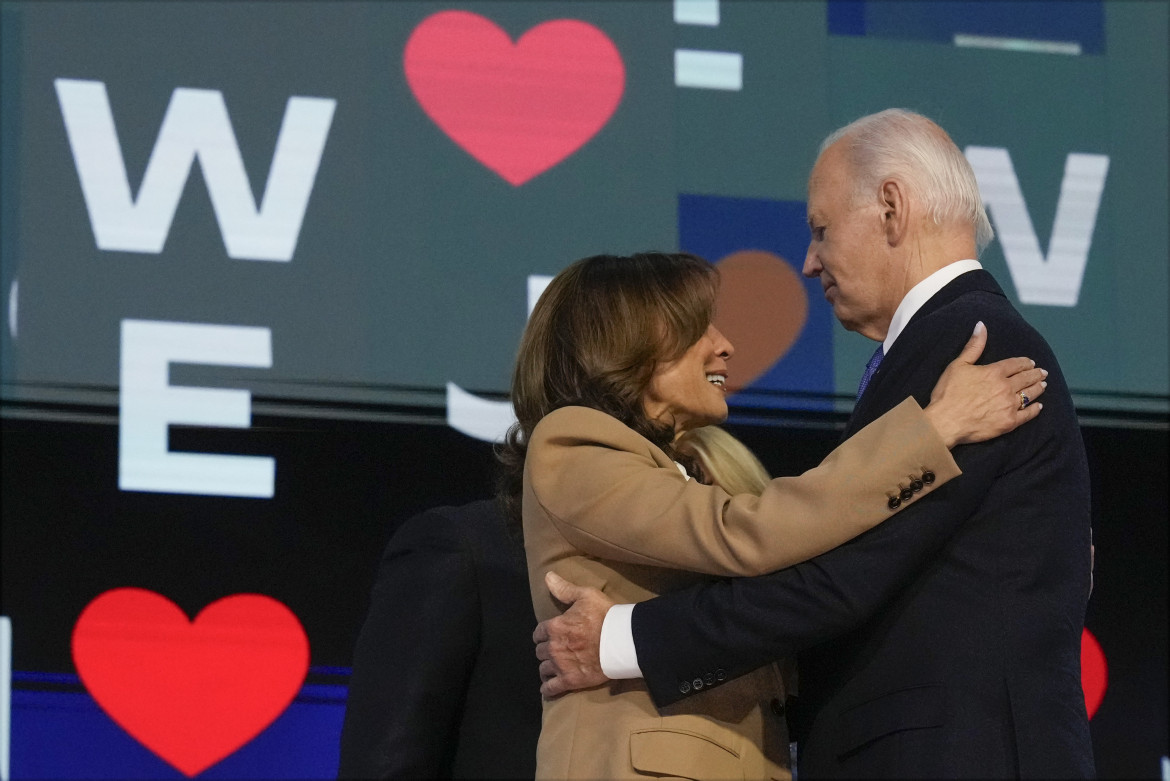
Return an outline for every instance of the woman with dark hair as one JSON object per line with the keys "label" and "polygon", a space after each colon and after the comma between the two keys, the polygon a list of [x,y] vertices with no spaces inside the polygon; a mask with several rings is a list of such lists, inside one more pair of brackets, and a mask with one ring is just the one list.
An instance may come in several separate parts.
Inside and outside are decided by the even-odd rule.
{"label": "woman with dark hair", "polygon": [[[630,257],[596,256],[577,261],[555,277],[535,307],[521,341],[511,393],[518,420],[499,453],[505,467],[500,497],[523,536],[536,619],[544,620],[561,612],[543,584],[549,570],[577,584],[597,587],[621,604],[640,601],[709,576],[747,576],[787,567],[829,550],[889,518],[888,496],[910,487],[915,500],[960,474],[948,448],[1004,434],[1039,413],[1038,405],[1018,410],[1021,389],[1034,399],[1043,391],[1041,371],[1022,358],[974,367],[982,344],[969,345],[939,380],[925,411],[911,397],[836,449],[819,466],[800,476],[771,479],[760,493],[732,494],[689,477],[687,456],[674,445],[682,432],[725,419],[727,364],[735,349],[711,323],[719,275],[705,260],[686,254],[644,253]],[[546,701],[537,757],[537,778],[636,778],[646,775],[722,778],[788,778],[788,746],[783,723],[770,712],[770,702],[784,693],[773,668],[764,668],[658,711],[640,679],[622,680]]]}

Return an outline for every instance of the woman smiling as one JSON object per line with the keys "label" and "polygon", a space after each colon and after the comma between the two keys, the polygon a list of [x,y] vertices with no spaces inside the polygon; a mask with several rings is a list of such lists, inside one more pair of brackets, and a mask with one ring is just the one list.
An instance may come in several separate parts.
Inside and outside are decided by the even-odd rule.
{"label": "woman smiling", "polygon": [[[1014,429],[1038,411],[1018,412],[1019,390],[1042,393],[1040,369],[1013,373],[1009,361],[974,367],[981,346],[969,346],[940,379],[926,410],[909,398],[832,452],[819,466],[802,475],[772,479],[761,492],[735,495],[691,478],[689,457],[675,449],[676,438],[687,430],[721,421],[727,416],[726,381],[734,348],[711,323],[719,275],[705,260],[686,254],[644,253],[630,257],[594,256],[572,264],[553,279],[537,304],[521,341],[511,393],[518,420],[500,453],[505,468],[500,497],[523,536],[536,619],[544,620],[561,612],[543,584],[549,570],[577,584],[598,587],[619,604],[640,601],[706,577],[755,575],[787,567],[829,550],[892,516],[888,498],[912,487],[911,503],[960,474],[948,448],[963,442],[982,441]],[[657,710],[641,679],[624,680],[547,701],[537,755],[537,778],[636,778],[654,774],[700,778],[788,778],[788,742],[784,723],[769,705],[783,694],[782,683],[769,667]]]}

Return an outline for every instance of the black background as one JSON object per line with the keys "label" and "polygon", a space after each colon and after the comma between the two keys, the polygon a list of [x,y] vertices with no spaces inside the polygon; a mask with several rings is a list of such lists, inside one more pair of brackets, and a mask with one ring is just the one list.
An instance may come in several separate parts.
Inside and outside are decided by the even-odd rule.
{"label": "black background", "polygon": [[[427,507],[471,501],[492,492],[494,465],[491,445],[467,437],[416,411],[412,423],[329,417],[256,416],[250,430],[171,428],[170,449],[275,456],[277,463],[275,498],[263,500],[118,491],[116,410],[7,404],[2,418],[3,595],[1,612],[13,620],[13,671],[73,672],[69,637],[82,608],[105,590],[132,585],[165,594],[193,617],[211,601],[236,593],[255,592],[277,598],[297,614],[309,635],[313,667],[348,667],[382,549],[398,524]],[[1166,755],[1168,436],[1164,422],[1146,420],[1143,425],[1084,426],[1091,475],[1097,580],[1085,623],[1102,644],[1109,664],[1108,690],[1091,725],[1101,777],[1150,776],[1152,757]],[[815,465],[836,443],[844,415],[811,414],[758,424],[730,424],[729,429],[749,445],[774,474],[794,474]]]}

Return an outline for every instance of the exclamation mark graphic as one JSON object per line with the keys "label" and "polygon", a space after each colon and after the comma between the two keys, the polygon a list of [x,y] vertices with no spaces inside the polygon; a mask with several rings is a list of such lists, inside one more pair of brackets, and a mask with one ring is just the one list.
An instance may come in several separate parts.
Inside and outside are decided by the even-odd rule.
{"label": "exclamation mark graphic", "polygon": [[[680,87],[737,91],[742,90],[742,76],[743,58],[741,53],[686,49],[675,49],[674,69],[676,87]],[[674,22],[678,24],[697,25],[714,27],[720,24],[720,0],[674,0],[673,5]]]}

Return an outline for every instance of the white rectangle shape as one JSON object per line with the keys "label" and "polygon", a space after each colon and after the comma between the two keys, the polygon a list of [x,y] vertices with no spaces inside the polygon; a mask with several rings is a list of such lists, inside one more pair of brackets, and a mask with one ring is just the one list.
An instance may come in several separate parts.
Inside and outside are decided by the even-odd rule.
{"label": "white rectangle shape", "polygon": [[1082,49],[1079,42],[1050,41],[961,34],[954,34],[953,42],[955,46],[977,48],[988,48],[1015,51],[1071,55],[1082,55]]}
{"label": "white rectangle shape", "polygon": [[528,315],[531,316],[533,310],[540,297],[551,282],[553,277],[549,275],[528,275],[527,296]]}
{"label": "white rectangle shape", "polygon": [[680,49],[675,49],[675,87],[682,87],[738,91],[742,90],[742,70],[743,58],[741,54],[736,52],[722,52]]}
{"label": "white rectangle shape", "polygon": [[674,22],[678,24],[713,26],[718,26],[720,22],[720,13],[719,0],[674,0],[673,7]]}

